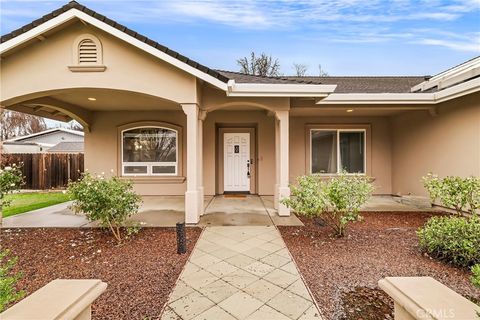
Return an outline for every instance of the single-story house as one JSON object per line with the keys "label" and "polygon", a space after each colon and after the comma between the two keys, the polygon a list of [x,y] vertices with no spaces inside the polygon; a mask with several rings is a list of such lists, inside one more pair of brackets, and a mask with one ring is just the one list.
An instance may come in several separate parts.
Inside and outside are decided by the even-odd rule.
{"label": "single-story house", "polygon": [[4,153],[43,153],[47,152],[66,153],[82,153],[83,149],[84,133],[81,131],[62,128],[54,128],[23,136],[19,136],[3,141],[2,146]]}
{"label": "single-story house", "polygon": [[430,171],[442,175],[479,176],[480,170],[480,58],[473,59],[432,77],[416,76],[369,77],[261,77],[208,68],[76,2],[72,2],[21,28],[1,37],[1,104],[8,109],[65,121],[75,119],[85,127],[85,167],[92,172],[110,172],[133,180],[137,191],[143,195],[185,195],[186,223],[197,223],[203,212],[203,196],[237,192],[274,196],[275,207],[281,217],[291,213],[279,200],[290,195],[289,185],[300,175],[314,173],[330,177],[343,170],[353,173],[363,173],[373,177],[377,194],[394,195],[424,195],[420,178]]}

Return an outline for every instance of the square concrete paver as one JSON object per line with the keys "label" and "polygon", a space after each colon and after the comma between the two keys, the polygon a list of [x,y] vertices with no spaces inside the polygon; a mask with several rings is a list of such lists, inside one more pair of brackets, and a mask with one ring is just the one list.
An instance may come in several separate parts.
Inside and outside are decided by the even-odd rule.
{"label": "square concrete paver", "polygon": [[313,301],[314,301],[299,274],[296,266],[277,229],[272,226],[224,226],[205,228],[170,297],[162,315],[163,320],[173,319],[178,320],[204,320],[208,319],[223,320],[251,320],[320,319],[320,313]]}

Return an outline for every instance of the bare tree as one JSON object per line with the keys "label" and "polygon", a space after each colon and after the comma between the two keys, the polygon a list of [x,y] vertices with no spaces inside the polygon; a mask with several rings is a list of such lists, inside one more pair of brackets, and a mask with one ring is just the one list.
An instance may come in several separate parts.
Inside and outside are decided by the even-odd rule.
{"label": "bare tree", "polygon": [[251,52],[250,58],[246,57],[241,58],[237,60],[237,63],[240,67],[240,72],[246,74],[252,75],[267,76],[280,76],[280,65],[279,61],[271,56],[261,52],[260,56],[256,55],[255,52]]}
{"label": "bare tree", "polygon": [[293,63],[293,67],[295,70],[295,75],[298,77],[305,77],[308,69],[308,66],[304,64]]}
{"label": "bare tree", "polygon": [[321,64],[318,65],[319,71],[319,76],[321,77],[325,77],[329,76],[328,72],[327,72],[323,69]]}
{"label": "bare tree", "polygon": [[0,108],[0,140],[6,140],[12,138],[16,136],[26,135],[42,131],[47,129],[47,127],[44,118],[36,116],[18,112],[7,110]]}

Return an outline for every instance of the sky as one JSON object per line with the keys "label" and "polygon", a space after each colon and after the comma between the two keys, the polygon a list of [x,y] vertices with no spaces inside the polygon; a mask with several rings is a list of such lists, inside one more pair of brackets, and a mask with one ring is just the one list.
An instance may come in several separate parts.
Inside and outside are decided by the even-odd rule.
{"label": "sky", "polygon": [[[308,65],[308,75],[318,75],[318,64],[330,75],[433,75],[476,56],[480,55],[480,0],[393,0],[389,1],[371,0],[268,0],[138,1],[99,0],[78,2],[211,68],[239,71],[236,60],[247,55],[252,51],[267,53],[279,59],[282,74],[294,74],[293,63]],[[0,0],[0,32],[4,34],[22,26],[63,5],[68,1],[46,1]]]}

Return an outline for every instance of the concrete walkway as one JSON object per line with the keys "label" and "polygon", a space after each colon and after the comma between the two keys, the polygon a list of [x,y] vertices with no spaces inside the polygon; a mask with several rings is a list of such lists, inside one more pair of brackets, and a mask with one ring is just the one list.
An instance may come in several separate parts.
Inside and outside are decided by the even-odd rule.
{"label": "concrete walkway", "polygon": [[[255,195],[235,196],[205,196],[204,203],[206,210],[200,221],[199,226],[268,226],[272,225],[283,226],[302,226],[302,222],[293,214],[289,217],[279,217],[273,206],[273,196],[259,196]],[[75,215],[68,207],[71,203],[68,202],[8,217],[3,219],[3,228],[65,227],[96,227],[95,223],[91,223],[82,215]],[[138,213],[131,217],[131,222],[146,227],[174,227],[176,223],[184,221],[184,196],[144,196],[142,205]],[[368,211],[425,211],[436,209],[419,209],[413,206],[397,202],[391,197],[373,196],[362,209]]]}
{"label": "concrete walkway", "polygon": [[[206,212],[201,218],[198,226],[260,225],[258,226],[283,225],[293,226],[304,225],[294,214],[288,217],[279,217],[273,207],[273,197],[267,196],[246,195],[241,197],[215,196],[205,196],[204,201]],[[27,228],[50,227],[96,227],[96,223],[88,221],[84,215],[76,215],[68,208],[72,202],[64,203],[8,217],[3,219],[3,228]],[[183,196],[143,196],[143,202],[138,212],[129,219],[131,223],[138,224],[144,227],[174,227],[177,222],[183,222],[185,218]]]}
{"label": "concrete walkway", "polygon": [[297,267],[283,241],[279,232],[275,227],[255,226],[237,227],[209,227],[205,228],[168,301],[161,320],[232,320],[236,319],[259,320],[303,320],[321,319],[320,314],[305,284],[299,274]]}

